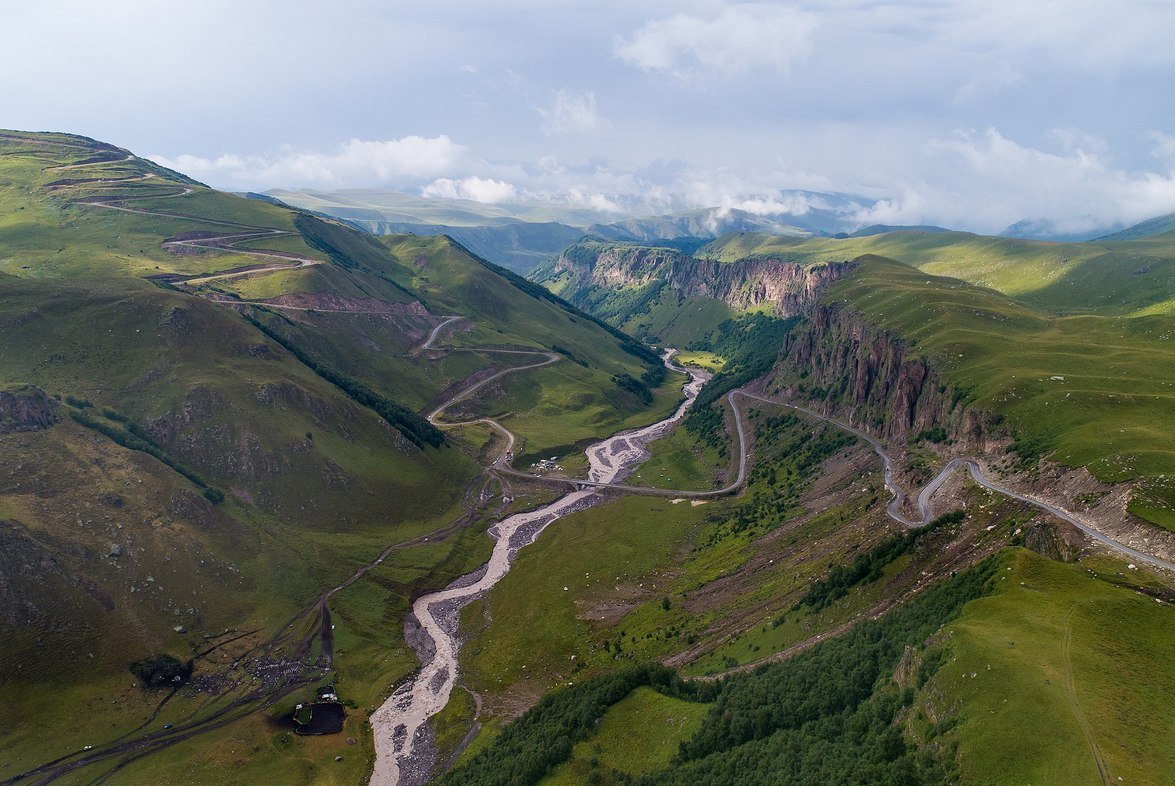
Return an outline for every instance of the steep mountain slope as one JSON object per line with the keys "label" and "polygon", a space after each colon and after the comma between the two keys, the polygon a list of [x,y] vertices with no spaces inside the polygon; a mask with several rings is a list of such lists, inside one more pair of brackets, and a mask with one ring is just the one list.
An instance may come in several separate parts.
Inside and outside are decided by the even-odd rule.
{"label": "steep mountain slope", "polygon": [[[572,399],[595,396],[587,419],[568,430],[585,439],[624,425],[653,420],[676,402],[675,380],[667,379],[646,400],[629,394],[610,380],[660,367],[650,350],[441,238],[378,241],[353,229],[276,205],[217,192],[110,145],[68,135],[4,132],[0,139],[0,439],[5,457],[0,475],[1,658],[10,710],[23,720],[0,731],[7,778],[67,755],[58,768],[85,765],[84,744],[102,749],[86,777],[166,747],[168,764],[207,782],[234,738],[251,741],[250,777],[268,783],[276,761],[294,782],[363,778],[370,750],[364,710],[351,713],[346,730],[361,746],[340,766],[331,747],[307,745],[290,752],[287,732],[270,726],[275,701],[282,711],[312,682],[333,676],[359,708],[373,707],[415,664],[399,625],[411,594],[442,585],[477,563],[488,547],[483,528],[505,503],[481,471],[488,431],[440,432],[417,413],[467,382],[518,362],[502,348],[551,349],[564,353],[556,375],[531,380],[532,407],[514,410],[519,432],[533,451],[564,443],[541,424],[581,409]],[[173,696],[140,687],[129,667],[158,655],[175,658],[181,688]],[[139,728],[145,748],[121,751],[106,744]],[[424,352],[421,344],[445,321],[463,352],[449,349],[447,333]],[[467,407],[491,406],[511,388],[494,384]]]}
{"label": "steep mountain slope", "polygon": [[[806,315],[783,350],[777,381],[893,438],[945,427],[957,438],[995,436],[1010,427],[1022,455],[1049,454],[1066,466],[1086,468],[1104,482],[1137,481],[1129,503],[1132,512],[1169,528],[1175,527],[1175,498],[1169,482],[1175,463],[1166,434],[1154,425],[1175,418],[1169,308],[1175,307],[1175,254],[1162,235],[1147,242],[1051,245],[951,233],[899,232],[854,239],[798,239],[736,233],[704,247],[693,256],[670,250],[590,241],[574,246],[535,276],[570,300],[643,336],[695,341],[700,349],[723,317],[760,310],[780,316]],[[906,265],[860,251],[883,250]]]}
{"label": "steep mountain slope", "polygon": [[1027,468],[1045,454],[1067,467],[1085,468],[1103,483],[1134,483],[1128,502],[1131,511],[1167,528],[1175,528],[1175,492],[1168,480],[1175,467],[1175,454],[1162,424],[1175,417],[1175,354],[1170,345],[1171,318],[1161,315],[1128,318],[1099,316],[1052,317],[992,291],[973,287],[950,278],[934,277],[884,258],[864,257],[847,277],[830,286],[809,318],[799,325],[781,352],[776,385],[787,386],[889,436],[907,438],[942,427],[954,438],[981,443],[999,435],[1004,428],[989,416],[1004,418],[1017,440],[1011,448]]}
{"label": "steep mountain slope", "polygon": [[576,304],[647,340],[683,344],[700,339],[733,314],[761,309],[787,317],[809,304],[822,284],[840,275],[840,265],[806,265],[767,256],[741,259],[728,263],[694,257],[674,249],[588,239],[566,249],[556,260],[533,271],[532,278]]}

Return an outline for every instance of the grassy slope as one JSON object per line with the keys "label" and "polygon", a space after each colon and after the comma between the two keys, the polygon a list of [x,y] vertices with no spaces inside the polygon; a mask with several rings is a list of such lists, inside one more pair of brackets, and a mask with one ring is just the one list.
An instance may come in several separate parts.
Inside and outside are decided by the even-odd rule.
{"label": "grassy slope", "polygon": [[496,622],[467,642],[462,653],[463,672],[471,688],[479,693],[497,693],[505,686],[536,697],[549,688],[552,680],[569,679],[585,666],[601,668],[613,660],[601,646],[615,622],[598,628],[589,618],[588,609],[603,611],[616,587],[623,584],[626,597],[653,607],[661,602],[651,575],[658,565],[666,561],[704,518],[705,510],[654,498],[627,497],[559,520],[540,540],[520,553],[516,565],[486,598],[470,605],[463,614],[463,625],[477,630],[490,617]]}
{"label": "grassy slope", "polygon": [[1008,557],[995,594],[971,603],[942,637],[951,657],[923,691],[920,702],[950,726],[942,741],[958,743],[963,779],[978,783],[1098,783],[1093,748],[1101,752],[1113,780],[1120,777],[1127,783],[1169,783],[1175,766],[1170,740],[1175,733],[1175,662],[1172,658],[1175,622],[1170,606],[1133,591],[1129,581],[1142,581],[1120,563],[1065,565],[1019,549]]}
{"label": "grassy slope", "polygon": [[[646,368],[604,330],[525,293],[444,242],[419,249],[406,266],[373,239],[331,224],[343,253],[331,254],[285,208],[211,191],[122,151],[69,135],[0,136],[0,382],[34,383],[52,394],[90,400],[94,418],[106,407],[150,430],[166,450],[228,496],[219,508],[206,503],[193,485],[148,455],[127,450],[68,419],[44,432],[0,436],[13,465],[0,489],[0,520],[11,520],[18,565],[43,551],[71,578],[31,577],[21,587],[40,616],[17,636],[5,622],[4,662],[12,667],[6,689],[23,725],[0,731],[6,763],[28,766],[85,744],[96,744],[139,723],[159,697],[130,687],[129,662],[158,650],[185,657],[208,630],[259,628],[264,637],[309,601],[393,544],[456,519],[484,440],[420,452],[223,305],[155,286],[137,277],[164,272],[188,274],[259,264],[256,258],[219,250],[172,253],[159,244],[177,233],[237,231],[190,218],[153,217],[70,203],[72,199],[195,189],[193,194],[130,204],[295,232],[249,244],[323,260],[326,265],[208,283],[228,297],[265,298],[297,293],[369,299],[408,309],[391,317],[287,311],[272,315],[307,352],[415,409],[480,368],[503,362],[503,356],[458,352],[436,361],[410,356],[431,323],[416,315],[418,293],[438,313],[465,313],[478,327],[458,339],[463,343],[561,345],[593,366],[564,374],[558,391],[589,392],[613,374]],[[415,665],[398,624],[411,594],[441,585],[484,560],[489,545],[476,526],[443,543],[394,552],[381,567],[334,598],[337,679],[358,706],[346,732],[362,740],[341,765],[332,761],[342,738],[295,739],[260,715],[192,740],[133,766],[142,779],[202,778],[218,766],[240,766],[240,782],[268,781],[277,765],[295,782],[360,780],[367,765],[365,710]],[[603,435],[617,424],[654,420],[675,395],[668,381],[653,408],[631,401],[603,401],[582,434]],[[48,634],[33,635],[50,618],[75,621],[52,640],[56,658],[43,658]],[[446,274],[407,292],[430,253]],[[45,188],[56,179],[144,177],[133,181]],[[100,610],[86,587],[115,599],[115,612]],[[115,542],[127,548],[122,559],[105,556]],[[106,704],[97,724],[83,713]],[[70,717],[70,733],[37,732],[58,727]],[[187,711],[194,703],[177,697],[170,706]],[[56,170],[98,157],[97,165]],[[47,683],[54,685],[54,701],[43,699]],[[171,631],[181,621],[189,633]]]}
{"label": "grassy slope", "polygon": [[[7,280],[0,296],[0,315],[6,340],[0,358],[2,374],[117,410],[140,423],[210,401],[214,408],[182,429],[170,451],[230,496],[221,509],[212,509],[191,485],[153,459],[125,449],[67,420],[47,431],[3,436],[8,456],[18,456],[22,479],[2,490],[4,516],[19,522],[68,574],[114,599],[114,609],[106,612],[69,585],[29,586],[27,595],[45,616],[74,621],[51,647],[61,657],[44,659],[46,643],[33,634],[41,623],[5,637],[4,661],[23,673],[8,695],[25,720],[6,734],[4,744],[16,761],[29,764],[131,728],[147,715],[152,698],[129,686],[128,663],[159,650],[185,657],[206,633],[230,628],[271,630],[321,591],[343,579],[389,544],[441,525],[457,516],[459,496],[477,465],[458,450],[419,452],[257,334],[230,311],[131,279],[56,282]],[[350,696],[391,683],[414,666],[395,626],[379,619],[379,627],[357,626],[355,645],[340,636],[339,671],[353,676]],[[414,582],[444,583],[443,552],[429,560],[416,559]],[[77,711],[111,694],[98,729]],[[411,582],[389,585],[392,610],[404,608]],[[57,728],[62,717],[74,717],[73,734],[38,734],[38,729]],[[57,686],[61,701],[43,702],[43,679]],[[255,402],[265,388],[283,391],[266,407]],[[175,333],[161,324],[178,311],[183,328]],[[259,360],[248,349],[268,345],[275,359]],[[123,544],[125,557],[107,558],[111,544]],[[345,631],[346,597],[335,607]],[[170,627],[185,624],[191,635],[177,635]],[[350,592],[367,592],[363,581]],[[245,725],[268,735],[263,725]],[[198,758],[199,743],[187,748]],[[190,706],[176,699],[176,711]]]}
{"label": "grassy slope", "polygon": [[[462,652],[463,674],[471,689],[488,698],[490,716],[499,715],[498,698],[505,697],[507,707],[519,700],[533,699],[555,684],[638,660],[664,657],[706,638],[706,630],[724,617],[748,614],[748,624],[771,621],[845,549],[870,546],[886,532],[865,511],[872,492],[855,495],[850,502],[813,516],[770,543],[758,539],[803,512],[792,496],[792,488],[802,488],[808,479],[789,480],[789,462],[803,444],[820,444],[828,433],[800,424],[775,433],[762,463],[778,469],[775,483],[770,472],[755,472],[748,495],[697,506],[650,498],[620,498],[554,522],[541,539],[520,554],[510,573],[484,598],[466,609],[462,626],[472,633]],[[768,647],[793,643],[811,634],[813,625],[832,627],[869,601],[859,600],[847,611],[801,622],[786,630],[792,640],[754,642]],[[762,559],[752,582],[741,589],[719,590],[720,600],[708,597],[706,589],[754,558]],[[743,641],[699,662],[695,672],[717,671],[732,654],[740,662],[764,655]],[[673,456],[678,445],[653,443],[654,455]],[[754,523],[736,531],[729,523],[742,513]],[[664,597],[670,598],[670,609],[662,608]]]}
{"label": "grassy slope", "polygon": [[[440,344],[465,347],[494,346],[547,351],[557,346],[569,349],[575,360],[565,359],[553,366],[507,377],[485,390],[468,414],[492,414],[525,440],[518,454],[570,453],[577,443],[621,429],[652,422],[668,414],[678,404],[683,376],[671,373],[656,391],[653,402],[647,406],[612,383],[612,377],[626,373],[638,378],[647,368],[647,363],[622,350],[619,341],[584,316],[576,316],[551,301],[526,294],[443,237],[381,237],[397,260],[412,272],[412,279],[403,281],[441,313],[465,314],[476,321],[474,330],[457,332]],[[498,356],[498,362],[513,365],[535,362],[535,358],[523,355],[513,358]]]}
{"label": "grassy slope", "polygon": [[1130,242],[1056,243],[983,236],[960,232],[938,233],[899,231],[861,238],[800,240],[743,233],[724,237],[700,250],[697,254],[728,261],[751,255],[774,255],[810,264],[851,259],[864,254],[876,254],[904,262],[932,274],[953,277],[996,290],[1041,307],[1063,313],[1093,312],[1116,315],[1175,312],[1175,232]]}
{"label": "grassy slope", "polygon": [[1175,349],[1170,345],[1171,320],[1163,315],[1127,318],[1088,315],[1051,318],[997,292],[971,286],[954,279],[933,277],[891,260],[868,258],[852,275],[832,286],[824,297],[826,302],[841,302],[873,324],[902,336],[934,359],[936,369],[970,394],[973,405],[1005,414],[1017,432],[1036,438],[1045,450],[1055,450],[1055,459],[1071,466],[1085,466],[1106,482],[1144,478],[1146,489],[1137,512],[1164,526],[1175,526],[1174,498],[1168,479],[1175,471],[1175,450],[1166,424],[1175,421]]}
{"label": "grassy slope", "polygon": [[[195,190],[186,197],[131,200],[128,206],[162,212],[172,211],[293,231],[292,212],[263,202],[246,200],[199,186],[189,186],[177,176],[140,158],[64,170],[53,167],[74,165],[93,157],[92,149],[49,144],[37,137],[13,139],[0,135],[0,272],[33,277],[144,275],[171,272],[189,274],[222,270],[257,262],[253,257],[216,251],[175,254],[159,247],[161,239],[188,231],[231,232],[235,230],[213,223],[201,225],[188,219],[141,215],[86,205],[71,204],[71,200],[111,195],[152,197],[174,193],[186,186]],[[48,190],[46,185],[61,180],[139,177],[150,177],[121,184],[85,183]],[[284,240],[285,250],[315,259],[323,256],[296,238]]]}
{"label": "grassy slope", "polygon": [[706,703],[694,702],[666,696],[649,687],[641,686],[614,705],[604,714],[594,735],[576,745],[569,761],[559,766],[540,782],[544,786],[567,786],[583,783],[594,768],[607,772],[615,769],[635,775],[655,772],[668,766],[671,758],[677,754],[679,743],[688,739],[697,731],[712,706]]}

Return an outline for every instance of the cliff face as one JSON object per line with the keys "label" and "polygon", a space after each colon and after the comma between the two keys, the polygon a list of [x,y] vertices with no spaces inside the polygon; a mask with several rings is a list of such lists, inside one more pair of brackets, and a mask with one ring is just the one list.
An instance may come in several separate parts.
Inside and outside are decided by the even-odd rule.
{"label": "cliff face", "polygon": [[0,433],[5,433],[42,430],[54,425],[58,419],[53,409],[53,403],[42,389],[30,385],[27,385],[0,390]]}
{"label": "cliff face", "polygon": [[981,446],[995,424],[990,414],[968,407],[965,392],[953,388],[938,376],[928,361],[905,342],[887,332],[869,326],[859,317],[836,303],[816,305],[805,319],[790,333],[780,353],[771,387],[813,402],[815,408],[886,439],[900,439],[941,428],[950,437],[970,445]]}
{"label": "cliff face", "polygon": [[[787,337],[768,383],[772,389],[812,403],[817,409],[887,440],[899,440],[942,429],[944,436],[980,448],[996,424],[992,414],[970,408],[965,391],[955,389],[937,374],[926,357],[895,335],[867,324],[861,316],[834,302],[821,302],[827,285],[849,274],[858,263],[851,260],[810,267],[776,257],[750,257],[731,262],[695,258],[673,250],[587,241],[567,249],[555,264],[552,274],[569,276],[562,294],[591,307],[595,293],[639,290],[659,283],[681,298],[708,298],[723,301],[736,311],[769,306],[780,316],[805,316]],[[626,318],[623,306],[640,300],[618,300],[620,306],[610,317]]]}
{"label": "cliff face", "polygon": [[841,262],[807,268],[797,263],[773,257],[759,257],[727,262],[696,258],[670,249],[641,247],[626,245],[582,244],[566,251],[554,264],[553,274],[566,273],[571,279],[562,293],[574,302],[594,288],[609,290],[636,288],[662,282],[680,298],[708,298],[722,301],[738,312],[771,304],[780,316],[790,316],[800,312],[813,303],[823,285],[843,276],[853,263]]}

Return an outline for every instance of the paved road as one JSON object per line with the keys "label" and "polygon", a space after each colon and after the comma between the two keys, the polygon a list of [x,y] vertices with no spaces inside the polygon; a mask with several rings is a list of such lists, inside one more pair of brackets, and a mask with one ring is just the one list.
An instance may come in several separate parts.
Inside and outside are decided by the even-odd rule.
{"label": "paved road", "polygon": [[432,346],[442,330],[449,325],[462,319],[462,316],[458,315],[445,317],[443,321],[434,327],[430,334],[424,343],[420,346],[419,351],[426,351],[432,349]]}

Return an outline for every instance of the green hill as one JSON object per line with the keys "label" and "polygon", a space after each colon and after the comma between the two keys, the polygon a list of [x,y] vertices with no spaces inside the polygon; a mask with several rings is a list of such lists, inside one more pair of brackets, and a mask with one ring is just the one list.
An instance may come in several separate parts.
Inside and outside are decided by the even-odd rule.
{"label": "green hill", "polygon": [[936,275],[949,276],[1011,295],[1032,304],[1059,313],[1091,312],[1126,316],[1149,313],[1172,313],[1175,309],[1175,235],[1162,235],[1124,242],[1106,240],[1083,243],[1056,243],[974,235],[970,233],[897,231],[859,238],[799,240],[752,234],[728,235],[697,251],[699,257],[728,261],[755,256],[773,256],[806,264],[851,259],[864,254],[875,254],[897,260]]}
{"label": "green hill", "polygon": [[[481,349],[554,349],[567,359],[523,380],[506,377],[467,407],[473,415],[506,409],[527,450],[545,450],[658,418],[677,401],[676,379],[665,378],[648,403],[611,383],[617,375],[639,376],[660,363],[649,349],[443,238],[373,238],[349,227],[271,203],[223,194],[108,144],[70,135],[3,132],[0,137],[0,448],[10,460],[0,482],[0,606],[0,654],[10,709],[22,722],[0,729],[6,777],[75,751],[147,728],[195,723],[201,734],[169,751],[168,761],[207,781],[222,763],[217,746],[242,738],[258,749],[249,778],[267,782],[276,760],[298,782],[363,777],[370,752],[365,712],[417,664],[403,639],[401,622],[412,594],[440,586],[483,561],[490,545],[482,532],[503,501],[481,472],[488,431],[439,432],[420,415],[476,374],[520,363],[517,357]],[[328,671],[355,706],[345,731],[362,742],[341,766],[327,746],[301,746],[292,755],[271,721]],[[129,667],[161,653],[193,664],[192,685],[155,709],[166,694],[140,688]],[[419,348],[434,327],[455,314],[463,317],[426,352]]]}
{"label": "green hill", "polygon": [[1085,467],[1105,482],[1139,481],[1140,486],[1131,506],[1134,512],[1168,528],[1175,528],[1175,490],[1167,480],[1175,473],[1175,455],[1166,424],[1175,420],[1175,352],[1170,343],[1171,317],[1161,314],[1133,317],[1090,315],[1056,317],[996,292],[944,277],[932,276],[885,258],[868,257],[848,276],[830,287],[821,301],[840,305],[872,326],[899,336],[965,397],[969,406],[1002,414],[1028,453],[1049,456],[1068,466]]}

